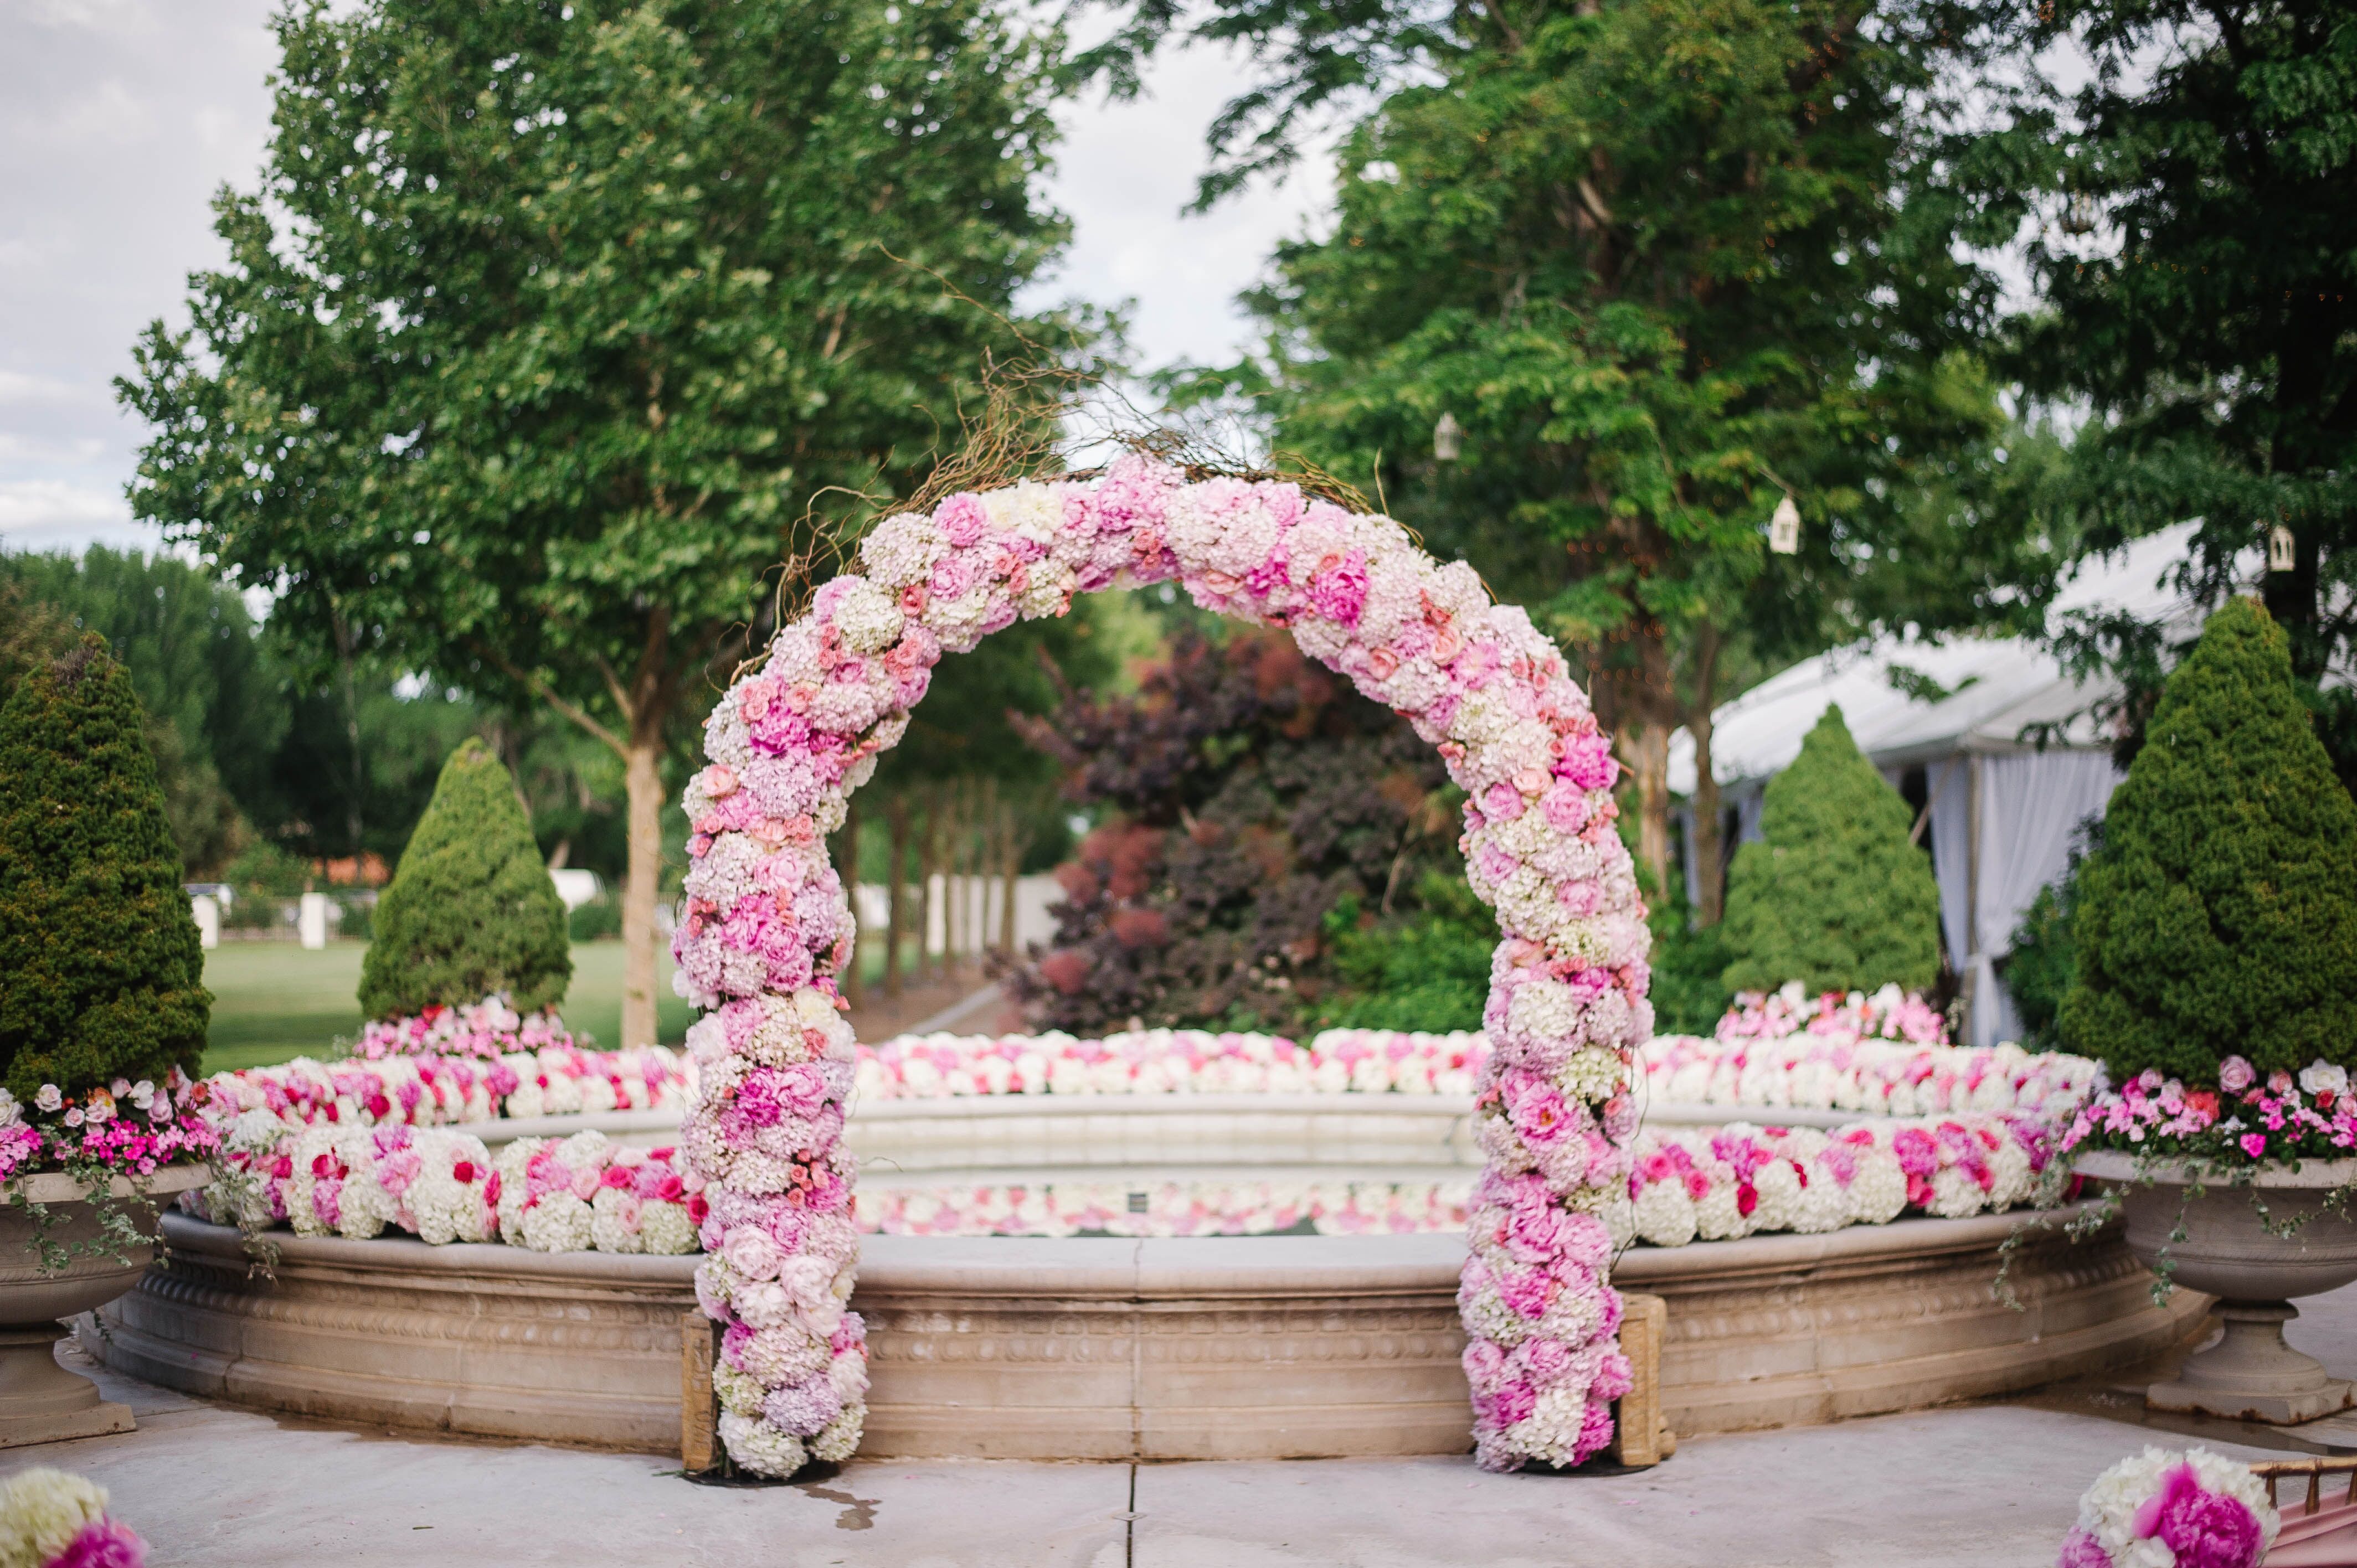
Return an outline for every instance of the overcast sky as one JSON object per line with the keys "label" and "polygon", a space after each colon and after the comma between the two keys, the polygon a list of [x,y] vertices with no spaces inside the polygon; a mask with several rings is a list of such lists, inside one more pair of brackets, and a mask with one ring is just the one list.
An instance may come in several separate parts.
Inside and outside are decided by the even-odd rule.
{"label": "overcast sky", "polygon": [[[133,339],[153,317],[185,325],[185,274],[221,261],[209,201],[223,182],[252,188],[268,130],[271,0],[0,0],[0,547],[16,550],[156,543],[153,532],[131,521],[123,493],[142,429],[114,404],[112,379],[128,371]],[[1076,221],[1068,263],[1041,295],[1135,305],[1133,339],[1146,365],[1231,354],[1250,334],[1232,298],[1260,275],[1272,245],[1317,219],[1328,190],[1322,169],[1232,200],[1209,218],[1180,218],[1202,159],[1202,128],[1239,79],[1230,61],[1197,52],[1160,61],[1144,102],[1073,105],[1060,169],[1047,194]]]}

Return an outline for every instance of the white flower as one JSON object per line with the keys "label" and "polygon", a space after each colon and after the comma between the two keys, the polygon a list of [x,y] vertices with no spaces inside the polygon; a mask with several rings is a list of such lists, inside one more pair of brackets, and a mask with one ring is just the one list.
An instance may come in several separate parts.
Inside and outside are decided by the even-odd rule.
{"label": "white flower", "polygon": [[35,1096],[35,1105],[44,1112],[56,1112],[62,1105],[62,1091],[54,1083],[43,1085]]}
{"label": "white flower", "polygon": [[2348,1092],[2350,1079],[2346,1069],[2319,1059],[2313,1062],[2298,1075],[2298,1083],[2301,1090],[2311,1097],[2329,1092],[2337,1098]]}

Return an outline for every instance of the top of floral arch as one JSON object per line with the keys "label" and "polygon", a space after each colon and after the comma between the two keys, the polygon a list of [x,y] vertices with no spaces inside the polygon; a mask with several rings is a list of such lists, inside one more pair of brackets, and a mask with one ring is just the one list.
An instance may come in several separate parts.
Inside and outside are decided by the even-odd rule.
{"label": "top of floral arch", "polygon": [[[1130,453],[1092,477],[1032,480],[949,495],[930,511],[890,515],[860,545],[857,569],[828,581],[732,686],[706,724],[710,767],[690,782],[684,801],[700,847],[732,829],[817,839],[841,825],[845,803],[901,736],[942,653],[963,651],[1017,619],[1064,614],[1074,593],[1177,581],[1202,608],[1291,631],[1304,651],[1400,714],[1439,752],[1468,798],[1465,847],[1473,887],[1497,912],[1513,965],[1570,974],[1604,971],[1630,1005],[1621,1040],[1646,1008],[1645,927],[1630,859],[1612,826],[1618,764],[1559,651],[1518,607],[1496,605],[1469,564],[1435,562],[1394,520],[1306,495],[1296,480],[1220,475],[1190,481],[1174,466]],[[683,992],[705,1007],[748,990],[683,975]],[[813,969],[831,973],[833,951],[822,950]]]}

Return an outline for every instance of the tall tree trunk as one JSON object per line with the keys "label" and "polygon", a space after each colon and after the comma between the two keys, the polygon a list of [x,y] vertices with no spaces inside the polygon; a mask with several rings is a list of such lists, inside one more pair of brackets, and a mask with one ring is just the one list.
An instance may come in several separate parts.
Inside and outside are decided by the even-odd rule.
{"label": "tall tree trunk", "polygon": [[1001,850],[1000,868],[1002,876],[1001,952],[1010,960],[1020,956],[1017,935],[1018,910],[1018,882],[1022,858],[1028,846],[1021,831],[1019,814],[1014,802],[1006,807],[1004,835]]}
{"label": "tall tree trunk", "polygon": [[886,872],[887,911],[886,948],[883,965],[883,989],[887,997],[897,1001],[902,994],[902,946],[904,935],[905,875],[909,836],[909,807],[905,797],[896,793],[887,803],[888,842]]}
{"label": "tall tree trunk", "polygon": [[332,631],[336,641],[340,689],[343,701],[350,783],[345,800],[346,833],[355,881],[361,880],[364,842],[362,805],[365,785],[365,767],[361,730],[358,720],[353,638],[349,625],[339,609],[331,612]]}
{"label": "tall tree trunk", "polygon": [[845,818],[837,855],[838,875],[846,890],[852,917],[852,954],[844,972],[838,977],[838,988],[846,1001],[858,1002],[864,991],[860,970],[859,932],[860,898],[859,894],[859,810],[856,793],[846,801]]}
{"label": "tall tree trunk", "polygon": [[1623,761],[1634,779],[1639,803],[1638,859],[1652,878],[1653,904],[1667,897],[1669,853],[1668,725],[1650,716],[1626,725],[1617,736]]}
{"label": "tall tree trunk", "polygon": [[1723,916],[1721,800],[1714,771],[1713,743],[1715,726],[1716,668],[1720,641],[1718,628],[1706,621],[1698,628],[1690,707],[1685,725],[1695,745],[1695,785],[1692,802],[1695,828],[1689,853],[1693,855],[1699,895],[1695,917],[1698,927],[1715,926]]}
{"label": "tall tree trunk", "polygon": [[941,861],[943,787],[938,783],[926,789],[924,800],[924,820],[918,841],[919,877],[918,955],[916,972],[920,981],[939,978],[945,971],[945,954],[935,954],[932,940],[935,916],[942,911],[934,886]]}
{"label": "tall tree trunk", "polygon": [[968,832],[969,782],[961,779],[951,789],[943,875],[946,908],[944,929],[947,966],[954,972],[961,969],[967,955],[971,907],[971,885],[965,874],[970,860]]}
{"label": "tall tree trunk", "polygon": [[661,815],[665,796],[661,772],[662,725],[659,714],[651,724],[643,713],[632,725],[625,762],[628,854],[621,913],[625,966],[620,1027],[622,1047],[631,1048],[657,1044],[657,932],[655,919],[659,890],[662,846]]}

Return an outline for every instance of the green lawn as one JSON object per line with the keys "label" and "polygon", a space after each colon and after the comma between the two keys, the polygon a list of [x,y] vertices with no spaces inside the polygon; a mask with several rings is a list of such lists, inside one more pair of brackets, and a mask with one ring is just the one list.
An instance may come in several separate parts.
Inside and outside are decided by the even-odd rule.
{"label": "green lawn", "polygon": [[[362,1020],[355,999],[365,942],[334,942],[322,950],[307,950],[290,942],[231,942],[206,953],[205,981],[215,996],[204,1067],[210,1071],[273,1064],[303,1055],[329,1056],[339,1039],[356,1036]],[[602,1046],[619,1045],[623,948],[618,940],[575,945],[575,977],[561,1012],[576,1035],[587,1034]],[[659,1030],[665,1043],[678,1044],[694,1014],[670,991],[671,962],[666,950],[658,961]]]}

